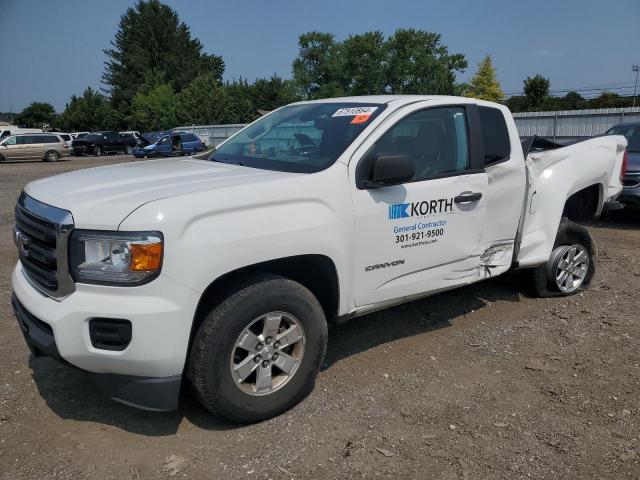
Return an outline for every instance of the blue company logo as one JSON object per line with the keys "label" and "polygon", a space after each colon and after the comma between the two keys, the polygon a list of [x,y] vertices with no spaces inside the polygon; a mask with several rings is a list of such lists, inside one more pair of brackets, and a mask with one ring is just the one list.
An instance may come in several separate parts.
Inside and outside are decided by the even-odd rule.
{"label": "blue company logo", "polygon": [[409,208],[409,203],[399,204],[389,205],[388,210],[388,220],[403,218],[409,218],[410,216],[407,211],[408,206]]}

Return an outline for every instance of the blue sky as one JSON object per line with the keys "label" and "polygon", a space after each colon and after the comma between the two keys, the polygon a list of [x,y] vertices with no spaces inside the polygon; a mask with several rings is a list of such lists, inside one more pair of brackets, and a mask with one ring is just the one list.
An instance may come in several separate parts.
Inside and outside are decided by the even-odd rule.
{"label": "blue sky", "polygon": [[[487,53],[492,55],[505,93],[520,92],[524,77],[539,73],[550,78],[553,90],[598,86],[619,87],[633,85],[632,63],[640,64],[640,0],[597,1],[591,0],[538,1],[496,0],[479,1],[465,0],[436,1],[424,0],[316,0],[312,2],[297,0],[172,0],[167,1],[190,27],[193,35],[200,38],[207,52],[223,55],[226,65],[225,78],[269,76],[273,73],[290,78],[291,63],[296,54],[298,34],[311,30],[330,31],[340,40],[353,33],[379,29],[387,36],[399,27],[412,27],[440,33],[450,51],[466,54],[470,67],[459,79],[466,80],[472,75],[479,60]],[[0,44],[2,48],[0,72],[0,111],[19,111],[32,101],[48,101],[61,111],[72,94],[81,94],[86,86],[99,88],[104,59],[103,50],[114,36],[120,16],[133,1],[119,0],[64,0],[48,2],[35,0],[0,0]]]}

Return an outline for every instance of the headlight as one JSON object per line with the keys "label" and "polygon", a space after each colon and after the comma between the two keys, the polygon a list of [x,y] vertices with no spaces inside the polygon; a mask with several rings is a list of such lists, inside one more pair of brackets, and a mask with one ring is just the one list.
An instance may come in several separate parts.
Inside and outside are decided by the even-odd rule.
{"label": "headlight", "polygon": [[75,282],[110,285],[132,286],[147,283],[159,275],[161,269],[163,252],[163,238],[161,232],[118,232],[77,230],[72,233],[70,241],[70,270]]}

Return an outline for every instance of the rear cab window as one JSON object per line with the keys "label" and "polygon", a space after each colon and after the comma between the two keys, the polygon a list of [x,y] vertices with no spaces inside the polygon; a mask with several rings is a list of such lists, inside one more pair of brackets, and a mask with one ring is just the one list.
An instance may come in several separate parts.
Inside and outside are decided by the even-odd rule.
{"label": "rear cab window", "polygon": [[495,108],[483,106],[478,106],[481,125],[485,156],[484,161],[485,165],[489,166],[509,159],[511,151],[511,144],[508,130],[504,116],[501,110]]}

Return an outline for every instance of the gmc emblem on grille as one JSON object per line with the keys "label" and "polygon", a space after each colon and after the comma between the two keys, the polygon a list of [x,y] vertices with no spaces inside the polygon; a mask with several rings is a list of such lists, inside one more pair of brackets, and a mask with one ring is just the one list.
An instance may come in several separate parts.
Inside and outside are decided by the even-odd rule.
{"label": "gmc emblem on grille", "polygon": [[19,251],[20,254],[24,256],[29,256],[29,252],[28,247],[30,243],[30,239],[23,233],[18,229],[14,227],[14,242]]}

